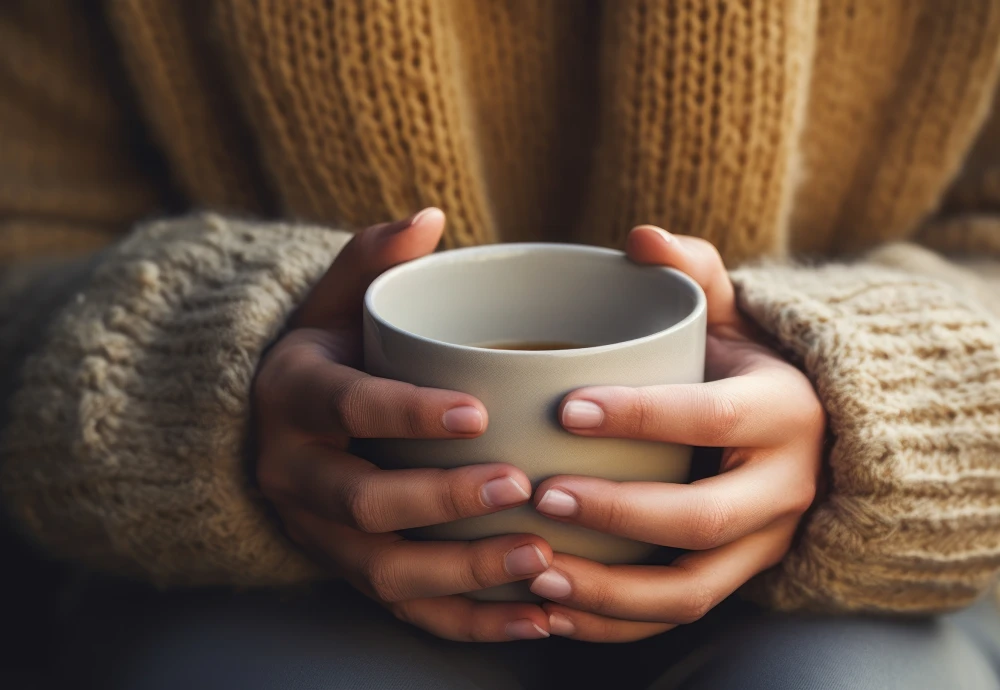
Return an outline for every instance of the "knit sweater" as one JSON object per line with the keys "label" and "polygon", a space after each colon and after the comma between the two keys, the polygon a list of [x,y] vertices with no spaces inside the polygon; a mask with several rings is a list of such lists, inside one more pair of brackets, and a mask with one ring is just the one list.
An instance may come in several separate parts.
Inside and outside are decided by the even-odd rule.
{"label": "knit sweater", "polygon": [[1000,225],[1000,117],[990,115],[1000,66],[1000,7],[989,0],[819,0],[593,0],[451,0],[213,1],[114,0],[98,3],[21,1],[0,8],[0,259],[14,262],[0,277],[0,382],[9,395],[0,445],[0,486],[7,511],[24,532],[56,556],[169,585],[297,583],[326,576],[283,536],[245,470],[251,386],[260,355],[354,230],[436,204],[449,214],[443,248],[512,240],[562,240],[619,247],[632,224],[653,223],[714,242],[732,268],[741,306],[810,377],[830,419],[825,487],[784,561],[752,582],[747,593],[778,609],[932,612],[965,605],[987,589],[1000,569]]}

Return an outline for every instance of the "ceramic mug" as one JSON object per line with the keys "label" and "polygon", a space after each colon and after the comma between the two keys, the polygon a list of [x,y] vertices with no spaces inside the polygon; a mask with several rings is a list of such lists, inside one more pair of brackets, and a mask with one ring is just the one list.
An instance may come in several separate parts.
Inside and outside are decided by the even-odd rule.
{"label": "ceramic mug", "polygon": [[[466,392],[480,399],[489,413],[488,429],[478,438],[466,440],[378,440],[365,442],[359,452],[383,468],[454,467],[475,463],[506,462],[523,469],[534,485],[557,474],[589,475],[619,481],[684,482],[689,474],[691,447],[633,440],[584,438],[565,432],[556,416],[563,396],[581,386],[674,384],[703,382],[706,328],[706,299],[698,284],[675,269],[633,264],[621,252],[579,245],[530,243],[483,246],[437,253],[390,269],[369,285],[364,304],[364,367],[369,374],[425,386]],[[508,533],[534,533],[546,539],[554,550],[606,563],[640,563],[657,547],[546,519],[530,505],[410,531],[407,537],[438,540],[472,540]],[[469,594],[478,599],[531,599],[525,583],[516,583]],[[587,346],[560,350],[507,350],[482,347],[488,344],[518,342],[569,342]]]}

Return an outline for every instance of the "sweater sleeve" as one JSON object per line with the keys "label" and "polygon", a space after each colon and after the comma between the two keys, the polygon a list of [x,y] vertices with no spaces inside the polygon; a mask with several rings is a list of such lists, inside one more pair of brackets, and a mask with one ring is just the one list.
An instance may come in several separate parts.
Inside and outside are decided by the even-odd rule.
{"label": "sweater sleeve", "polygon": [[[289,315],[349,238],[349,234],[315,227],[243,222],[209,214],[149,223],[72,273],[77,278],[50,286],[57,292],[72,290],[18,372],[0,445],[0,481],[6,509],[25,533],[52,554],[99,569],[147,579],[162,586],[222,584],[251,585],[283,584],[317,577],[322,573],[288,544],[250,485],[244,455],[250,415],[250,386],[263,349],[276,337]],[[9,312],[23,314],[28,298],[45,301],[43,284],[26,278],[0,292]]]}
{"label": "sweater sleeve", "polygon": [[759,265],[733,271],[741,308],[780,343],[810,377],[828,414],[830,438],[825,493],[804,519],[797,541],[783,562],[747,585],[749,596],[779,610],[917,612],[943,611],[966,605],[985,592],[1000,570],[1000,321],[981,299],[1000,294],[989,282],[915,246],[899,245],[878,251],[859,264],[821,266]]}

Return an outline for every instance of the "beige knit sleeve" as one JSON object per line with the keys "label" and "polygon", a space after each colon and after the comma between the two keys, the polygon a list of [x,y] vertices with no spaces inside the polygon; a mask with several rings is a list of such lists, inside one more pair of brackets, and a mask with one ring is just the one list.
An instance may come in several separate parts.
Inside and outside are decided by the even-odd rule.
{"label": "beige knit sleeve", "polygon": [[878,254],[861,264],[808,267],[777,265],[743,268],[733,273],[742,309],[780,342],[786,353],[808,373],[828,413],[830,437],[825,493],[804,520],[797,542],[782,562],[746,587],[752,597],[780,610],[922,612],[946,610],[966,605],[987,590],[1000,569],[1000,320],[979,300],[990,292],[970,274],[963,274],[924,250],[902,246]]}
{"label": "beige knit sleeve", "polygon": [[263,503],[254,496],[245,462],[251,381],[263,349],[276,337],[290,314],[350,235],[315,227],[241,222],[207,214],[147,224],[101,255],[87,277],[52,322],[20,371],[0,446],[0,479],[5,507],[27,534],[51,553],[98,569],[142,577],[161,585],[280,584],[316,577],[320,572],[285,541]]}

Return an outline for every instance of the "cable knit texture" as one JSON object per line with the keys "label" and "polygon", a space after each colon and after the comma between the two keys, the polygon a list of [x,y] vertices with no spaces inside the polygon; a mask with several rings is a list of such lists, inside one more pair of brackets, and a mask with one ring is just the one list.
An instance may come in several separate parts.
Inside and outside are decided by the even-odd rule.
{"label": "cable knit texture", "polygon": [[[963,605],[984,588],[999,564],[998,325],[986,308],[1000,309],[1000,115],[995,108],[1000,60],[1000,4],[991,0],[398,0],[203,0],[106,0],[99,2],[13,0],[0,4],[0,260],[102,247],[143,217],[198,207],[354,229],[438,205],[449,215],[443,248],[513,240],[565,240],[620,247],[631,224],[652,223],[713,241],[736,274],[743,306],[810,374],[831,416],[829,483],[787,559],[752,586],[758,597],[782,609],[922,611]],[[15,518],[53,553],[168,584],[293,582],[318,574],[282,537],[248,487],[239,451],[247,430],[247,391],[260,351],[347,236],[289,223],[248,223],[211,215],[148,224],[68,278],[0,280],[0,313],[11,314],[0,341],[30,334],[42,344],[4,349],[4,385],[18,388],[3,440],[3,489]],[[774,263],[799,253],[844,262],[863,253],[865,261],[822,266]]]}
{"label": "cable knit texture", "polygon": [[742,308],[781,342],[809,374],[828,413],[833,445],[829,453],[828,493],[805,521],[800,542],[781,565],[758,582],[760,598],[779,608],[929,611],[969,603],[982,593],[1000,568],[1000,463],[1000,323],[965,292],[933,279],[876,266],[829,266],[808,269],[776,266],[743,269],[734,273]]}
{"label": "cable knit texture", "polygon": [[278,534],[275,523],[251,495],[244,460],[251,382],[260,354],[345,241],[347,234],[309,227],[260,225],[203,215],[145,225],[107,254],[90,280],[53,323],[49,336],[26,366],[2,448],[2,483],[8,507],[41,543],[53,551],[94,566],[172,584],[275,584],[301,580],[318,572]]}

